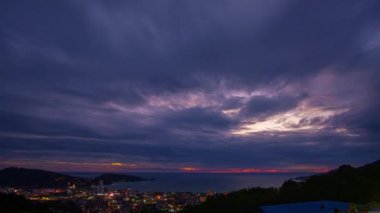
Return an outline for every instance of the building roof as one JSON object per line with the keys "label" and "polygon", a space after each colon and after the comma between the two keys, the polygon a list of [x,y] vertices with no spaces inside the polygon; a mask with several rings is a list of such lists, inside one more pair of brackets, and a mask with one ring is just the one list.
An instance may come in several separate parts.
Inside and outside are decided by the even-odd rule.
{"label": "building roof", "polygon": [[311,213],[334,213],[337,209],[341,211],[347,211],[349,207],[349,203],[340,202],[336,201],[314,201],[312,202],[293,203],[287,204],[275,205],[267,206],[263,206],[261,207],[264,213],[302,213],[306,212]]}

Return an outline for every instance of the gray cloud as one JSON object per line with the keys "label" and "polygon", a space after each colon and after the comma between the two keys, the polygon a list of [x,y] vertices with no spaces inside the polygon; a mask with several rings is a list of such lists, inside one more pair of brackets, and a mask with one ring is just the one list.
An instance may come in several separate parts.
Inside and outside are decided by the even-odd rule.
{"label": "gray cloud", "polygon": [[[379,145],[379,98],[377,94],[380,87],[378,52],[378,32],[380,3],[376,1],[321,1],[313,3],[295,0],[283,1],[212,1],[170,2],[155,3],[144,1],[135,2],[123,1],[70,1],[50,3],[42,1],[0,2],[0,19],[0,151],[4,162],[16,162],[21,159],[48,163],[53,160],[66,161],[72,156],[82,162],[122,161],[150,165],[157,168],[161,166],[178,167],[188,164],[206,167],[277,167],[306,164],[335,165],[348,162],[358,164],[378,158]],[[249,135],[233,134],[245,128],[250,130]]]}

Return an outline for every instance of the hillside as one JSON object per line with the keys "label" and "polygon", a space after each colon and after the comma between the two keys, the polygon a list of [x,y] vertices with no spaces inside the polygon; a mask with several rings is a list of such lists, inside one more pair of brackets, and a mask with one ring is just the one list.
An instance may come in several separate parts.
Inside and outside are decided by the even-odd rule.
{"label": "hillside", "polygon": [[21,196],[13,194],[4,194],[0,193],[0,212],[9,213],[54,213],[58,212],[63,213],[79,213],[82,211],[75,204],[74,202],[70,201],[52,201],[42,202],[29,200]]}
{"label": "hillside", "polygon": [[0,171],[0,186],[25,187],[63,187],[67,186],[69,182],[74,183],[78,186],[82,186],[84,187],[89,186],[93,184],[98,184],[99,180],[103,180],[104,184],[110,184],[116,182],[129,182],[144,181],[145,179],[135,176],[119,174],[115,174],[109,173],[103,174],[93,179],[87,178],[76,177],[55,172],[48,171],[35,169],[28,169],[22,168],[10,167]]}
{"label": "hillside", "polygon": [[218,195],[212,198],[207,199],[207,201],[199,206],[187,208],[184,212],[195,212],[199,213],[204,212],[260,212],[260,206],[265,205],[299,202],[322,200],[330,200],[359,203],[364,204],[373,201],[380,202],[380,161],[377,161],[357,168],[347,165],[340,166],[339,168],[326,173],[312,176],[304,178],[305,182],[296,182],[291,180],[285,181],[279,189],[273,188],[253,188],[230,193],[226,195]]}

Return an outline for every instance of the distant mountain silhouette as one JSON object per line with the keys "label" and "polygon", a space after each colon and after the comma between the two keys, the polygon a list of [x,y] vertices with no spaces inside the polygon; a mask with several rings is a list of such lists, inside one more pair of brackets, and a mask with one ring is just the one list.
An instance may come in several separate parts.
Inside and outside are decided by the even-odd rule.
{"label": "distant mountain silhouette", "polygon": [[92,180],[87,178],[80,178],[49,171],[34,169],[29,169],[13,167],[9,167],[0,171],[0,186],[26,187],[62,187],[67,186],[70,181],[77,184],[90,184]]}
{"label": "distant mountain silhouette", "polygon": [[110,184],[118,182],[135,182],[148,180],[137,176],[128,175],[111,173],[105,173],[95,178],[94,180],[97,181],[103,180],[103,183],[106,184]]}
{"label": "distant mountain silhouette", "polygon": [[210,212],[218,212],[222,213],[227,212],[262,212],[259,206],[278,204],[300,202],[324,200],[329,200],[358,203],[359,204],[365,204],[373,201],[380,202],[380,160],[357,168],[347,165],[343,165],[336,169],[323,174],[314,175],[307,177],[302,177],[297,180],[304,180],[301,182],[291,180],[285,181],[280,188],[256,188],[246,189],[224,195],[220,195],[210,198],[199,206],[189,207],[183,212],[197,213]]}
{"label": "distant mountain silhouette", "polygon": [[98,184],[99,180],[103,180],[104,184],[110,184],[116,182],[131,182],[142,181],[146,180],[140,177],[120,174],[115,174],[109,173],[101,175],[93,179],[88,178],[76,177],[55,172],[48,171],[35,169],[29,169],[13,167],[9,167],[2,170],[0,170],[0,186],[25,187],[63,187],[67,186],[69,182],[74,183],[78,186],[89,186],[92,184]]}

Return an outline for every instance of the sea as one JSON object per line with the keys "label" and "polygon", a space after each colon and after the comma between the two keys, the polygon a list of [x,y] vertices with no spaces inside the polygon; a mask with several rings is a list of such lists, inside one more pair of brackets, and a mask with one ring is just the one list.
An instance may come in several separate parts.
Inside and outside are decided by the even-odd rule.
{"label": "sea", "polygon": [[[234,174],[226,173],[127,173],[130,175],[138,176],[147,179],[155,179],[151,180],[138,182],[123,182],[105,186],[105,187],[113,190],[120,189],[125,189],[127,188],[143,192],[206,192],[210,190],[220,193],[235,191],[248,188],[257,187],[280,187],[284,181],[298,177],[312,175],[308,173],[232,173]],[[66,174],[79,177],[93,178],[103,173],[66,173]]]}

